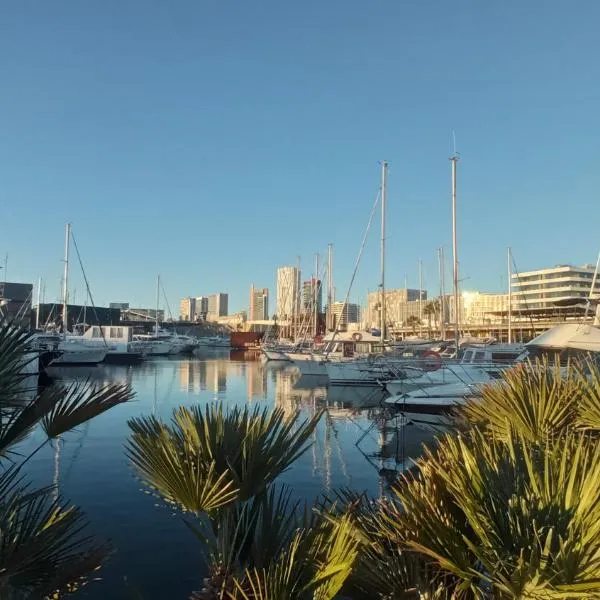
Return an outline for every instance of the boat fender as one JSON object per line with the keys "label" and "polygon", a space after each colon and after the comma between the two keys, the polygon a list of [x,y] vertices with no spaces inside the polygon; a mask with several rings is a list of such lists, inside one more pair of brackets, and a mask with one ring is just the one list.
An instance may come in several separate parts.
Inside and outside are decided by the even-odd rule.
{"label": "boat fender", "polygon": [[428,372],[433,371],[439,370],[442,365],[442,360],[440,354],[431,350],[429,350],[422,353],[423,359],[432,359],[430,360],[424,360],[423,369]]}
{"label": "boat fender", "polygon": [[352,334],[352,338],[354,341],[359,342],[362,340],[362,335],[360,332],[356,332]]}

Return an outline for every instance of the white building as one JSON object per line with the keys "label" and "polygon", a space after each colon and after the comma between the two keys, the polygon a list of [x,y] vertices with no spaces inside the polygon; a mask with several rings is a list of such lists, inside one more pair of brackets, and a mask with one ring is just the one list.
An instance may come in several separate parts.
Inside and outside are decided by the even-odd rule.
{"label": "white building", "polygon": [[[578,298],[586,299],[590,294],[594,270],[594,266],[587,264],[582,266],[560,265],[550,268],[512,274],[512,311],[531,309],[555,309],[557,301]],[[600,281],[596,281],[594,293],[600,294]]]}
{"label": "white building", "polygon": [[358,304],[348,303],[344,305],[344,302],[336,302],[332,304],[333,328],[335,328],[339,325],[341,327],[347,326],[348,324],[360,322],[360,308]]}
{"label": "white building", "polygon": [[277,269],[276,294],[276,312],[278,320],[285,319],[290,317],[299,313],[300,305],[300,271],[297,267],[291,266],[282,266]]}
{"label": "white building", "polygon": [[[463,324],[499,324],[504,320],[501,314],[494,314],[508,311],[508,294],[487,293],[476,291],[465,291],[460,294],[461,312],[460,322]],[[453,307],[453,298],[451,297],[450,303]],[[454,314],[452,310],[450,314]]]}

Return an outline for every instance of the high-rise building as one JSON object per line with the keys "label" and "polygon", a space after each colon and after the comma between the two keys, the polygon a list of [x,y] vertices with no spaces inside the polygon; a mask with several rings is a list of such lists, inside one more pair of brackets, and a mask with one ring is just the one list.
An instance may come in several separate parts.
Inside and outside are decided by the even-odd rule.
{"label": "high-rise building", "polygon": [[195,298],[196,302],[196,306],[195,319],[197,321],[207,321],[209,300],[208,296],[199,296]]}
{"label": "high-rise building", "polygon": [[252,284],[250,292],[249,320],[254,321],[265,320],[269,320],[268,301],[269,290],[266,288],[261,289],[259,288],[255,288]]}
{"label": "high-rise building", "polygon": [[196,298],[192,297],[185,297],[180,302],[180,320],[185,321],[195,321],[196,307]]}
{"label": "high-rise building", "polygon": [[300,306],[300,271],[297,267],[291,266],[282,266],[277,269],[276,294],[276,299],[277,303],[276,312],[278,319],[285,319],[298,314]]}
{"label": "high-rise building", "polygon": [[224,293],[219,293],[208,296],[208,305],[207,318],[210,320],[214,320],[220,317],[228,315],[228,294]]}
{"label": "high-rise building", "polygon": [[[577,298],[586,299],[590,294],[595,268],[591,265],[587,264],[582,266],[560,265],[550,268],[512,274],[511,280],[512,284],[512,307],[513,311],[532,309],[555,309],[557,301]],[[594,294],[600,293],[600,278],[596,281]]]}
{"label": "high-rise building", "polygon": [[332,303],[333,326],[334,328],[338,327],[343,327],[351,323],[360,323],[360,308],[358,304],[350,303],[338,302]]}
{"label": "high-rise building", "polygon": [[317,310],[318,314],[323,312],[322,295],[323,297],[321,281],[312,277],[311,279],[303,282],[302,291],[302,311],[314,311],[314,304],[315,294],[316,292]]}

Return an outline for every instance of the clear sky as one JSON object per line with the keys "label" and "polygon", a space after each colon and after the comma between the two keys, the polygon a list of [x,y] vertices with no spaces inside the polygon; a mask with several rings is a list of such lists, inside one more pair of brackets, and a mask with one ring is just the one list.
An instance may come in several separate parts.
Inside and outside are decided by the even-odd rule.
{"label": "clear sky", "polygon": [[[417,286],[417,260],[422,257],[427,287],[437,289],[436,247],[443,246],[451,263],[450,156],[454,129],[459,153],[459,256],[464,289],[501,290],[506,282],[506,247],[511,245],[519,270],[569,263],[594,262],[600,246],[600,1],[506,0],[499,2],[431,0],[108,0],[4,0],[0,14],[0,256],[8,251],[8,280],[33,282],[41,275],[47,282],[46,301],[58,298],[65,221],[72,222],[97,305],[124,300],[136,305],[153,305],[156,273],[161,272],[174,313],[181,296],[229,291],[231,310],[247,308],[250,283],[274,288],[276,266],[302,259],[304,270],[333,242],[337,295],[345,292],[379,181],[379,160],[390,161],[387,287]],[[378,222],[372,231],[352,297],[361,298],[378,284]],[[72,265],[75,300],[83,301],[83,286],[77,265]]]}

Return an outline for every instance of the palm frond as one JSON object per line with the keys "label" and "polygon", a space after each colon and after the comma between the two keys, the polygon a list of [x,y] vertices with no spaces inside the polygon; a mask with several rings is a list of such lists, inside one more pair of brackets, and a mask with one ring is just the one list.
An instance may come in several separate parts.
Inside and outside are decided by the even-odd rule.
{"label": "palm frond", "polygon": [[545,359],[540,361],[524,363],[518,367],[505,371],[499,381],[482,389],[481,398],[469,400],[465,406],[458,410],[458,416],[470,427],[474,425],[484,427],[493,435],[503,439],[508,439],[513,431],[533,442],[543,442],[549,437],[561,434],[574,425],[577,419],[577,410],[586,390],[585,377],[575,364],[571,364],[566,368],[562,368],[559,361],[551,362]]}
{"label": "palm frond", "polygon": [[[130,420],[129,424],[133,433],[127,445],[127,452],[139,474],[145,481],[168,500],[195,513],[216,509],[236,498],[245,501],[261,493],[308,448],[308,440],[321,415],[302,423],[298,423],[298,414],[288,419],[279,408],[269,414],[267,410],[235,409],[225,414],[221,405],[211,405],[204,408],[180,408],[174,412],[172,423],[166,424],[152,417],[144,417]],[[213,502],[205,493],[197,494],[206,487],[215,495]]]}
{"label": "palm frond", "polygon": [[515,434],[505,440],[490,439],[487,431],[475,431],[466,436],[445,436],[434,453],[428,450],[419,463],[419,473],[406,477],[396,490],[402,509],[393,513],[387,520],[388,527],[402,540],[405,546],[425,556],[437,569],[440,575],[446,574],[457,581],[455,589],[479,595],[492,588],[512,597],[520,597],[527,590],[531,597],[535,590],[548,593],[584,585],[600,594],[600,448],[594,440],[573,432],[549,441],[543,448]]}
{"label": "palm frond", "polygon": [[13,404],[9,407],[5,407],[3,412],[4,418],[0,420],[0,456],[4,456],[17,444],[29,435],[38,424],[42,418],[46,416],[55,404],[62,398],[63,394],[62,390],[55,388],[47,388],[27,403],[19,405],[13,400]]}
{"label": "palm frond", "polygon": [[0,406],[4,407],[11,404],[15,397],[19,397],[23,390],[23,383],[28,377],[22,372],[27,363],[38,358],[27,350],[27,344],[31,336],[26,331],[6,320],[0,320]]}
{"label": "palm frond", "polygon": [[30,492],[20,479],[15,478],[15,469],[4,473],[0,479],[4,493],[0,500],[0,569],[2,573],[0,580],[0,596],[3,590],[14,590],[28,593],[32,597],[42,597],[57,590],[64,591],[85,582],[88,576],[100,566],[110,551],[109,544],[98,544],[84,534],[86,522],[82,514],[77,508],[65,505],[62,501],[53,499],[53,489],[49,488]]}
{"label": "palm frond", "polygon": [[578,404],[578,424],[582,429],[596,432],[600,432],[600,370],[597,362],[590,358],[581,366],[581,383],[583,388],[583,392]]}
{"label": "palm frond", "polygon": [[91,382],[82,384],[75,382],[54,395],[57,399],[53,407],[42,419],[42,425],[49,438],[54,438],[94,418],[119,404],[129,401],[134,397],[134,393],[128,384],[114,384],[103,386],[99,386]]}
{"label": "palm frond", "polygon": [[217,473],[216,461],[208,462],[189,445],[181,447],[174,443],[169,428],[153,417],[130,419],[129,425],[133,432],[126,446],[126,452],[140,477],[169,503],[196,514],[214,510],[232,502],[238,495],[228,471]]}

